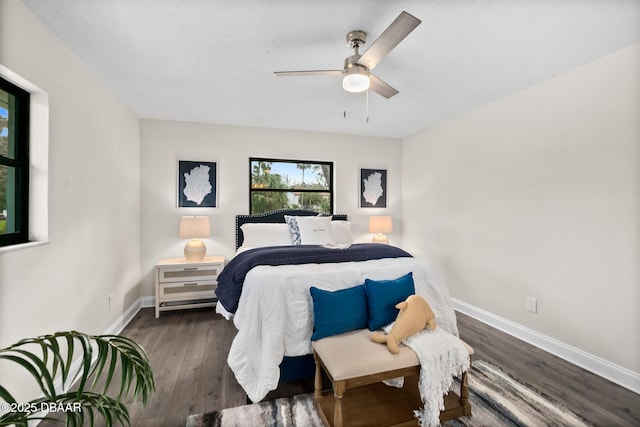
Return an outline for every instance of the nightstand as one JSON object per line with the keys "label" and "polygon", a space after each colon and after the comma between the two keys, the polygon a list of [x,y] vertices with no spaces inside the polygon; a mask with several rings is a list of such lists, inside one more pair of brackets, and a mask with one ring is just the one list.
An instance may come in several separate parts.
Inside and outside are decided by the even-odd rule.
{"label": "nightstand", "polygon": [[224,256],[209,256],[200,261],[188,261],[184,258],[172,258],[160,260],[155,267],[155,292],[156,296],[155,307],[155,317],[158,318],[160,311],[166,311],[202,307],[210,307],[215,306],[216,302],[215,290],[217,285],[217,277],[224,267]]}

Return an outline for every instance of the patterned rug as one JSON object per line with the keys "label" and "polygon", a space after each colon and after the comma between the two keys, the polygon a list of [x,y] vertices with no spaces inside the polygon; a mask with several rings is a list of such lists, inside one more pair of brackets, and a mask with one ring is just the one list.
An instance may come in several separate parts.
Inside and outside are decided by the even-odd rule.
{"label": "patterned rug", "polygon": [[[548,426],[591,426],[574,413],[535,390],[530,386],[517,380],[498,368],[484,361],[475,361],[469,379],[472,415],[455,420],[447,421],[443,425],[447,427],[457,427],[461,426],[478,427],[525,426],[529,427]],[[303,394],[288,398],[284,398],[207,413],[188,416],[186,427],[266,426],[291,427],[321,427],[322,423],[314,407],[313,394]],[[459,383],[454,385],[459,391]]]}

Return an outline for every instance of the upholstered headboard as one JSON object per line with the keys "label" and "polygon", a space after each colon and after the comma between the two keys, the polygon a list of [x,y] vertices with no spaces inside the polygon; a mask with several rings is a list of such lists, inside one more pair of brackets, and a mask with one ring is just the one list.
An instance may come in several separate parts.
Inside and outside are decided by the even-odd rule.
{"label": "upholstered headboard", "polygon": [[[298,216],[316,216],[320,214],[314,211],[298,209],[283,209],[275,211],[251,215],[237,215],[235,228],[236,234],[236,250],[241,246],[244,240],[243,232],[240,227],[244,224],[249,223],[285,223],[285,215]],[[332,216],[333,220],[342,221],[347,221],[347,215],[343,214],[334,214]]]}

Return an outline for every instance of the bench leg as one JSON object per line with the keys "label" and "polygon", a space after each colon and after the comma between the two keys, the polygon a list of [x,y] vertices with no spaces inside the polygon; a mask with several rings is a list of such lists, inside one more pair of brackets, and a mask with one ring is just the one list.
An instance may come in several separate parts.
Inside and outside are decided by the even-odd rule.
{"label": "bench leg", "polygon": [[314,357],[316,366],[315,366],[314,389],[314,398],[317,400],[322,397],[322,377],[321,366],[319,358],[314,351]]}
{"label": "bench leg", "polygon": [[471,406],[469,400],[469,392],[467,372],[463,372],[461,378],[460,397],[460,401],[463,407],[464,415],[471,415]]}
{"label": "bench leg", "polygon": [[336,381],[333,386],[334,390],[334,417],[333,419],[334,423],[334,427],[343,427],[342,416],[342,399],[344,394],[345,388],[345,381]]}

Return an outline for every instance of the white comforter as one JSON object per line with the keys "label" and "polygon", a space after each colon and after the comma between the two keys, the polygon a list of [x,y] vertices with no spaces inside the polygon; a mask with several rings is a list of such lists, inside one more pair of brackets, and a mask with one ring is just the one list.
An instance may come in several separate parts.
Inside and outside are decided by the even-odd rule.
{"label": "white comforter", "polygon": [[238,308],[233,319],[239,332],[233,341],[228,358],[229,365],[250,399],[255,402],[262,400],[268,392],[276,388],[279,380],[279,366],[284,356],[298,356],[312,353],[310,339],[313,327],[313,310],[309,287],[314,286],[327,290],[337,290],[362,284],[366,278],[377,280],[396,279],[409,272],[413,272],[416,293],[426,298],[436,315],[439,328],[458,336],[454,311],[450,299],[449,291],[440,275],[429,263],[413,258],[394,258],[368,261],[328,264],[313,264],[255,267],[247,274]]}

